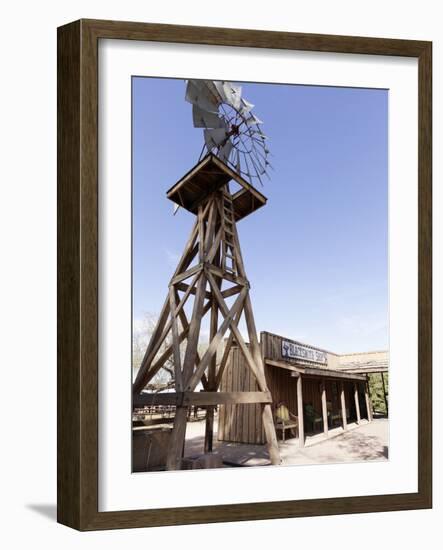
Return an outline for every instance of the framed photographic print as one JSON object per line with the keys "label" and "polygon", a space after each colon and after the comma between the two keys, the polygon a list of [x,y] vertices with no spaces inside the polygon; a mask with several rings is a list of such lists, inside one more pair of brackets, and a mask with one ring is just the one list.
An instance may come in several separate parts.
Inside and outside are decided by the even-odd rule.
{"label": "framed photographic print", "polygon": [[431,177],[431,42],[87,20],[81,20],[58,28],[58,521],[79,530],[90,530],[428,508],[432,506],[431,239],[432,182]]}

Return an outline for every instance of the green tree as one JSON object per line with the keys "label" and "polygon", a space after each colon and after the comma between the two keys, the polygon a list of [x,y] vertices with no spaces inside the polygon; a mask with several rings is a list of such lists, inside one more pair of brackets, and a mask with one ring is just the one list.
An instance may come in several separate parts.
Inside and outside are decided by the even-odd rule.
{"label": "green tree", "polygon": [[[387,414],[385,402],[384,398],[382,378],[380,373],[369,374],[369,386],[370,394],[373,405],[374,412],[383,414]],[[383,373],[384,378],[386,393],[388,399],[389,389],[389,373]]]}

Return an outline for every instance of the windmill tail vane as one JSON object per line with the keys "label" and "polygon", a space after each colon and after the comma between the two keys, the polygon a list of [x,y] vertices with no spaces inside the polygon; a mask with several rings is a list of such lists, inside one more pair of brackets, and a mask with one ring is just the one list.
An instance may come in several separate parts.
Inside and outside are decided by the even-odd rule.
{"label": "windmill tail vane", "polygon": [[196,80],[187,80],[185,100],[192,105],[192,114],[194,127],[203,129],[204,139],[204,144],[201,157],[205,151],[214,154],[239,174],[250,181],[257,180],[263,185],[262,179],[264,175],[269,178],[268,170],[271,166],[268,159],[270,152],[266,144],[267,137],[260,128],[263,123],[252,111],[254,105],[242,97],[242,88],[226,81]]}

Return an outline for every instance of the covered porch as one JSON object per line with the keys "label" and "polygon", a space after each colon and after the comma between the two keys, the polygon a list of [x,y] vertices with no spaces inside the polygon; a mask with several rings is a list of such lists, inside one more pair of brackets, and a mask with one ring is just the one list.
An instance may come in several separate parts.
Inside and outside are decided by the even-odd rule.
{"label": "covered porch", "polygon": [[297,438],[299,447],[304,447],[339,435],[364,423],[368,423],[373,420],[373,416],[367,379],[365,375],[359,374],[343,373],[333,369],[289,364],[288,362],[265,359],[266,376],[270,390],[273,396],[274,404],[283,403],[289,411],[290,415],[289,427],[285,427],[283,422],[277,420],[276,425],[279,439]]}

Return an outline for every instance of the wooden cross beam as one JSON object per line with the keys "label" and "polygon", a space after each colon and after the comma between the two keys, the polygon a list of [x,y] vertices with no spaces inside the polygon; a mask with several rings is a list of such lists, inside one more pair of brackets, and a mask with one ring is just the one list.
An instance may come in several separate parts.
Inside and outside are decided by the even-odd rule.
{"label": "wooden cross beam", "polygon": [[272,403],[272,397],[270,392],[248,391],[218,392],[201,392],[186,391],[182,392],[156,393],[142,393],[134,398],[134,406],[138,407],[158,405],[166,406],[167,405],[181,407],[187,407],[192,405],[201,406],[211,406],[221,404],[229,404],[227,405],[241,404]]}

